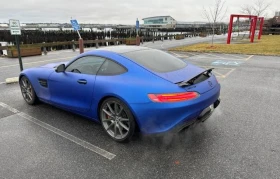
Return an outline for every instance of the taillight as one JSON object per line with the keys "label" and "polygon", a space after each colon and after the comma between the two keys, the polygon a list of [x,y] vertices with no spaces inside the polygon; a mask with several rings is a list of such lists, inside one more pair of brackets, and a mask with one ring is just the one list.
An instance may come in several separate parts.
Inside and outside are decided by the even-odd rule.
{"label": "taillight", "polygon": [[194,99],[200,96],[199,95],[197,92],[185,92],[183,93],[178,93],[162,94],[148,94],[148,97],[154,102],[178,102],[190,100]]}

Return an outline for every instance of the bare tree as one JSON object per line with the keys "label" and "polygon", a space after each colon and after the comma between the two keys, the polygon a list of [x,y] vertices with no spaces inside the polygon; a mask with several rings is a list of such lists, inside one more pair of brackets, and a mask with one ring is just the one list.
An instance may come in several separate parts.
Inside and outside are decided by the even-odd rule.
{"label": "bare tree", "polygon": [[227,7],[225,10],[224,7],[226,1],[224,0],[215,0],[215,3],[213,7],[211,8],[210,6],[207,10],[204,6],[203,9],[203,17],[206,18],[211,26],[212,30],[212,45],[213,47],[213,43],[215,34],[215,27],[216,23],[222,21],[225,16],[225,15],[227,11]]}
{"label": "bare tree", "polygon": [[254,14],[252,5],[247,5],[249,4],[241,6],[241,11],[240,9],[241,13],[243,13],[247,15],[253,15]]}
{"label": "bare tree", "polygon": [[261,0],[257,0],[257,2],[256,0],[253,8],[254,8],[255,15],[258,16],[265,15],[265,11],[268,9],[271,4],[272,3]]}
{"label": "bare tree", "polygon": [[263,0],[256,0],[253,2],[255,3],[251,5],[247,4],[242,6],[240,12],[249,15],[253,15],[260,16],[265,15],[266,12],[269,7],[270,7],[271,3],[269,2],[267,2]]}

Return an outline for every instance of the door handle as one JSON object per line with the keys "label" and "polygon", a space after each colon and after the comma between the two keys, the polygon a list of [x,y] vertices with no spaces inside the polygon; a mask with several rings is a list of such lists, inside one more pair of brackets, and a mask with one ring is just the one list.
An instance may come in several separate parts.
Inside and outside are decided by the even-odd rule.
{"label": "door handle", "polygon": [[79,84],[87,84],[87,81],[83,79],[81,79],[77,81]]}

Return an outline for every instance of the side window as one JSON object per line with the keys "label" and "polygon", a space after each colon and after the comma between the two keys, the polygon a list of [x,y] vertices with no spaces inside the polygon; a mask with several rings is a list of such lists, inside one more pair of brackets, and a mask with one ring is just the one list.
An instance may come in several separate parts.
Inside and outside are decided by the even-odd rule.
{"label": "side window", "polygon": [[127,72],[127,69],[124,67],[115,62],[114,62],[111,60],[106,60],[100,68],[100,70],[99,70],[97,75],[116,75],[121,74]]}
{"label": "side window", "polygon": [[79,73],[83,74],[87,74],[96,75],[100,67],[106,59],[102,58],[103,57],[91,56],[86,56],[78,59],[69,65],[66,69],[67,72]]}

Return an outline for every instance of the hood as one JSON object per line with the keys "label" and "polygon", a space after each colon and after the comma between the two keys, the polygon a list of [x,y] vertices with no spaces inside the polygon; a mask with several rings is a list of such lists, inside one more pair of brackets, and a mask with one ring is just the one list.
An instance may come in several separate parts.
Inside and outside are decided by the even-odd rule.
{"label": "hood", "polygon": [[60,62],[52,63],[41,66],[43,68],[56,68],[58,65],[63,64],[67,65],[68,63],[68,61],[64,62]]}
{"label": "hood", "polygon": [[205,70],[201,68],[191,64],[187,64],[187,66],[185,68],[175,71],[164,73],[158,73],[154,72],[154,73],[162,78],[167,80],[173,83],[176,83],[191,79],[192,78],[196,76],[204,71]]}

